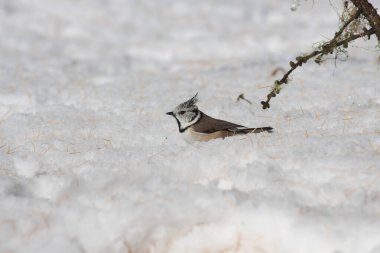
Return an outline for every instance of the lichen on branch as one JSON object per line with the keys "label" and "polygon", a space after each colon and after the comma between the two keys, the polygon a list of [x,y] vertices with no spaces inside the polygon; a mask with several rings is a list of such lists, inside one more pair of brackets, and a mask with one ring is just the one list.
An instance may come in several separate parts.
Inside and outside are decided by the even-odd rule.
{"label": "lichen on branch", "polygon": [[[348,1],[344,2],[345,7],[341,17],[341,25],[338,31],[335,33],[333,38],[326,42],[322,43],[318,46],[310,53],[296,57],[294,61],[289,61],[290,68],[284,75],[282,78],[275,81],[271,91],[267,96],[266,101],[261,101],[263,109],[270,108],[270,100],[278,95],[283,88],[289,81],[290,74],[296,69],[309,61],[310,59],[315,58],[315,62],[319,64],[323,61],[323,57],[332,54],[338,54],[345,51],[349,43],[359,38],[366,37],[369,39],[371,35],[376,34],[380,43],[380,19],[375,10],[375,14],[367,9],[373,5],[359,4],[359,2],[367,2],[367,0],[351,0],[353,5],[349,7]],[[371,18],[368,17],[368,13],[372,14]]]}

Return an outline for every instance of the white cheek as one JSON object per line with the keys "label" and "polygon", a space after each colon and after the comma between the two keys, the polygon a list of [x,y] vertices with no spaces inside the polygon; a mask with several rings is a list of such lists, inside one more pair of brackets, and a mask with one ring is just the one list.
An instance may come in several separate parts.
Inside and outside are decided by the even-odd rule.
{"label": "white cheek", "polygon": [[181,125],[181,129],[184,129],[192,125],[199,120],[199,119],[201,115],[199,114],[191,121],[190,122],[191,118],[191,117],[182,118],[178,118],[178,121],[179,119]]}

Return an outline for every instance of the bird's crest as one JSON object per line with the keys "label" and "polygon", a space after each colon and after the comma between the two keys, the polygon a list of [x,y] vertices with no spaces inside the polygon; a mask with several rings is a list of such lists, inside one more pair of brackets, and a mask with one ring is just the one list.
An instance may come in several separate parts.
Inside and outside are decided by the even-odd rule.
{"label": "bird's crest", "polygon": [[198,99],[198,91],[192,98],[182,103],[177,107],[180,108],[197,108],[196,103],[197,105]]}

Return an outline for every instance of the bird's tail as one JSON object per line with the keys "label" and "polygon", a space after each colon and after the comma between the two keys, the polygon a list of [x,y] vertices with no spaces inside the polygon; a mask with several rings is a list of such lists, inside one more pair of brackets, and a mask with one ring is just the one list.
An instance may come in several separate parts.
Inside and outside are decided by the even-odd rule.
{"label": "bird's tail", "polygon": [[258,128],[249,128],[239,129],[236,131],[235,132],[236,134],[240,134],[257,133],[266,132],[271,133],[273,132],[273,128],[271,127],[260,127]]}

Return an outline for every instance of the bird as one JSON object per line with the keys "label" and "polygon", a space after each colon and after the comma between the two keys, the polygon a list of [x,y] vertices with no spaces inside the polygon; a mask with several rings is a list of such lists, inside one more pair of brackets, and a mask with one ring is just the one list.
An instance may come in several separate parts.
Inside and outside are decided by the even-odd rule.
{"label": "bird", "polygon": [[223,139],[227,137],[238,135],[242,135],[251,133],[272,132],[273,128],[271,127],[266,127],[250,128],[223,120],[216,119],[199,110],[197,105],[198,99],[198,92],[192,98],[180,104],[172,111],[165,113],[168,115],[173,116],[176,120],[180,133],[186,133],[191,141],[208,141],[214,139],[221,138]]}

